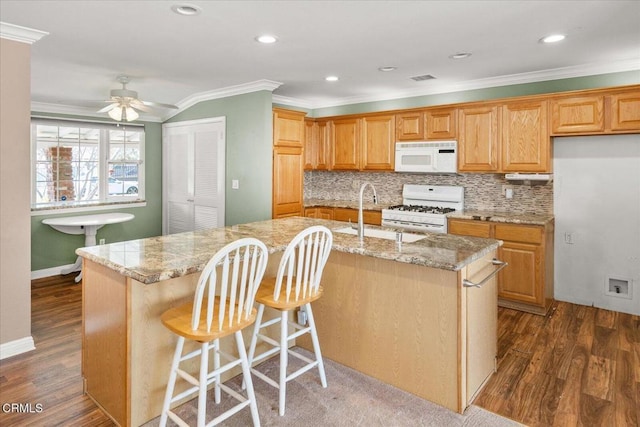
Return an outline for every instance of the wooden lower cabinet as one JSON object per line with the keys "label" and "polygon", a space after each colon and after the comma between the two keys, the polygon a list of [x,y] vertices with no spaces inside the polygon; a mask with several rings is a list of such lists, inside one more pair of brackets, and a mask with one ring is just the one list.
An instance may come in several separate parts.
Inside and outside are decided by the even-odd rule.
{"label": "wooden lower cabinet", "polygon": [[[349,220],[353,223],[357,223],[358,219],[358,209],[342,208],[334,208],[334,220],[339,221],[349,221]],[[381,225],[381,211],[363,210],[363,220],[365,224],[377,225]]]}
{"label": "wooden lower cabinet", "polygon": [[317,207],[312,208],[305,208],[304,215],[306,217],[321,219],[325,219],[334,220],[334,215],[333,208]]}
{"label": "wooden lower cabinet", "polygon": [[448,224],[448,234],[464,235],[502,240],[503,244],[498,251],[498,258],[508,263],[508,267],[502,270],[498,276],[498,305],[541,315],[546,315],[553,301],[553,263],[554,257],[553,242],[554,224],[550,223],[546,225],[528,225],[457,219],[449,219]]}
{"label": "wooden lower cabinet", "polygon": [[[338,221],[350,222],[356,224],[358,220],[358,209],[349,208],[317,207],[305,208],[304,215],[308,217],[323,219],[330,219]],[[365,224],[376,225],[381,226],[381,211],[365,210],[363,212],[363,219]]]}

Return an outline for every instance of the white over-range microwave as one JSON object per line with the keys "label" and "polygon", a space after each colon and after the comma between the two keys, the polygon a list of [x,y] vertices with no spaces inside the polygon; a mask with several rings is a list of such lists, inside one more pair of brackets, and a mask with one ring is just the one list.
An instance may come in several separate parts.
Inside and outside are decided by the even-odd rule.
{"label": "white over-range microwave", "polygon": [[396,142],[395,159],[395,172],[430,173],[450,174],[457,173],[457,141],[453,140],[445,141],[430,141]]}

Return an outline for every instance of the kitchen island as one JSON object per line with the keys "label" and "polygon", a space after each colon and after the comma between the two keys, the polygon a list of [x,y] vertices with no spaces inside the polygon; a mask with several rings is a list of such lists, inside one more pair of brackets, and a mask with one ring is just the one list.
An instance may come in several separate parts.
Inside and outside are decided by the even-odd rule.
{"label": "kitchen island", "polygon": [[[492,260],[500,243],[496,240],[440,234],[426,234],[421,240],[397,246],[394,240],[366,237],[362,243],[353,235],[334,232],[334,246],[323,277],[324,296],[313,305],[324,356],[455,411],[462,413],[494,369],[497,340],[497,301],[495,278],[488,279],[481,288],[462,286],[465,281],[479,283],[495,269]],[[267,274],[275,274],[280,257],[290,240],[302,229],[318,224],[337,230],[346,227],[344,222],[294,217],[77,249],[77,254],[83,257],[85,275],[83,279],[83,332],[82,369],[85,391],[118,425],[139,425],[159,415],[176,338],[160,324],[160,316],[166,309],[191,300],[201,270],[214,253],[229,242],[245,237],[256,237],[264,242],[270,253]],[[300,339],[298,344],[304,347],[309,344]]]}

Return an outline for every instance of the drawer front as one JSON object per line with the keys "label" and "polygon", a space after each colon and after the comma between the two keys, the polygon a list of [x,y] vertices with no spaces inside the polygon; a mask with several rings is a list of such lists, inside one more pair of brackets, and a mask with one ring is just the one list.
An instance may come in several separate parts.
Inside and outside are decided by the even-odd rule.
{"label": "drawer front", "polygon": [[528,243],[537,244],[541,244],[543,240],[543,227],[539,226],[512,225],[510,224],[496,224],[494,237],[497,239],[506,241]]}
{"label": "drawer front", "polygon": [[[357,223],[358,219],[358,209],[340,208],[335,208],[333,214],[333,219],[337,221],[347,221],[351,220],[352,223]],[[365,224],[376,225],[381,225],[381,211],[363,210],[363,220]]]}
{"label": "drawer front", "polygon": [[491,228],[489,223],[476,221],[448,220],[448,233],[450,234],[471,236],[487,238],[491,237]]}

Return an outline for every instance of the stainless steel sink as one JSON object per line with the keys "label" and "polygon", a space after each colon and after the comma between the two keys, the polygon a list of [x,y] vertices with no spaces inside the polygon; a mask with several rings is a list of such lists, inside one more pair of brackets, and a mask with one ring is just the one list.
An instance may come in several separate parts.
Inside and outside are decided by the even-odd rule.
{"label": "stainless steel sink", "polygon": [[[395,240],[396,238],[396,232],[392,230],[385,230],[379,229],[365,228],[364,233],[365,237],[382,238],[380,239]],[[425,235],[403,232],[402,235],[402,241],[406,243],[410,243],[418,241],[426,237]],[[345,227],[338,229],[332,231],[345,234],[357,235],[357,230],[350,227]]]}

